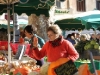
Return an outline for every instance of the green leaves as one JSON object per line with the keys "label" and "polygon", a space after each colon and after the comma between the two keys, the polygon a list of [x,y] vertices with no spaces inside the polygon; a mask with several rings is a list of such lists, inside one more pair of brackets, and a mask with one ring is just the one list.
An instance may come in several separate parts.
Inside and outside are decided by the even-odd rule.
{"label": "green leaves", "polygon": [[[19,71],[16,75],[22,75]],[[13,75],[13,72],[10,72],[9,75]]]}
{"label": "green leaves", "polygon": [[19,71],[16,75],[22,75]]}
{"label": "green leaves", "polygon": [[12,73],[11,71],[9,75],[13,75],[13,71]]}

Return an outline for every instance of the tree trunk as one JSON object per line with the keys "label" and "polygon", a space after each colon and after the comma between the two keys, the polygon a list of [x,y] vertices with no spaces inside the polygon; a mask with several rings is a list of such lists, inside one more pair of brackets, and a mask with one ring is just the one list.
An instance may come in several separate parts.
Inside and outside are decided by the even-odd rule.
{"label": "tree trunk", "polygon": [[29,25],[32,25],[33,26],[33,30],[35,30],[37,35],[41,37],[46,41],[48,40],[47,37],[46,29],[47,29],[49,25],[48,20],[47,16],[46,18],[45,15],[36,16],[35,14],[31,14],[28,19]]}

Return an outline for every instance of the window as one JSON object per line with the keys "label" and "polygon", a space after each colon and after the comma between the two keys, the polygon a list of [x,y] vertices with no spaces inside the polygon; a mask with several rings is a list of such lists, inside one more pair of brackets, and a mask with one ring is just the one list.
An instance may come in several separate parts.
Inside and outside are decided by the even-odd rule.
{"label": "window", "polygon": [[97,0],[96,3],[96,7],[99,11],[100,9],[100,0]]}
{"label": "window", "polygon": [[56,5],[58,9],[65,8],[66,8],[66,4],[65,6],[66,0],[56,0]]}
{"label": "window", "polygon": [[85,0],[77,0],[77,11],[86,11],[85,2]]}
{"label": "window", "polygon": [[56,0],[56,4],[57,8],[61,8],[61,4],[60,0]]}

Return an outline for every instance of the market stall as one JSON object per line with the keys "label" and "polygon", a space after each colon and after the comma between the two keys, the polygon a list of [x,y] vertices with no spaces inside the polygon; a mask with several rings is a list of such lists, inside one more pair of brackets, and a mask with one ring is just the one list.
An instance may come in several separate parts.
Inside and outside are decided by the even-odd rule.
{"label": "market stall", "polygon": [[[26,59],[26,58],[27,58],[29,57],[25,57],[25,58],[26,61],[27,62],[22,62],[23,60],[22,61],[18,61],[18,63],[17,62],[17,60],[14,60],[12,59],[12,55],[11,52],[12,54],[10,47],[10,14],[12,13],[13,5],[15,9],[13,10],[17,13],[20,14],[25,13],[29,15],[33,13],[36,13],[38,15],[43,14],[47,16],[49,16],[48,10],[50,9],[50,5],[54,4],[54,0],[51,1],[49,0],[46,2],[43,1],[42,3],[40,0],[38,0],[34,2],[33,0],[29,0],[26,4],[23,4],[19,3],[19,0],[0,0],[0,10],[3,10],[0,12],[1,14],[7,12],[8,14],[7,21],[8,19],[8,43],[7,41],[8,45],[8,62],[5,63],[5,61],[3,62],[4,61],[0,61],[1,64],[0,67],[1,72],[0,73],[3,74],[12,74],[13,71],[15,75],[18,74],[22,75],[26,75],[31,71],[36,71],[36,72],[41,68],[36,65],[33,64],[37,63],[33,61],[33,58],[32,60],[31,58],[32,62],[32,63],[29,61],[30,59]],[[26,66],[30,68],[31,70],[26,72],[27,69],[23,67],[27,67]],[[32,73],[32,75],[34,74],[36,73]],[[16,63],[17,63],[18,64],[14,64]],[[24,0],[20,0],[22,1]],[[12,62],[14,61],[16,62]],[[18,65],[19,63],[19,67]],[[19,72],[20,70],[20,74]]]}
{"label": "market stall", "polygon": [[[12,74],[17,75],[37,75],[35,74],[42,75],[57,75],[55,74],[59,75],[61,71],[61,73],[62,75],[66,74],[64,75],[71,75],[77,72],[78,70],[72,61],[70,61],[66,58],[62,58],[54,62],[45,64],[44,68],[43,66],[41,67],[35,64],[37,63],[27,56],[24,56],[26,57],[21,59],[23,60],[18,61],[20,60],[17,61],[16,59],[12,61],[12,62],[7,64],[8,63],[2,63],[1,68],[1,74],[7,74],[14,75]],[[8,37],[8,47],[11,45],[10,44],[10,37]],[[9,52],[9,57],[10,55],[9,60],[11,57],[11,53],[9,49],[9,48],[8,48]],[[8,31],[10,27],[9,26],[10,24],[8,20]],[[10,15],[9,9],[8,11],[9,15]],[[26,60],[23,62],[21,61]],[[61,65],[65,64],[64,65],[64,66]],[[8,61],[10,62],[10,60]],[[78,75],[77,73],[76,75]],[[9,17],[8,18],[9,20]],[[9,36],[9,33],[8,34]]]}
{"label": "market stall", "polygon": [[[48,12],[50,8],[50,6],[52,6],[54,4],[54,0],[47,0],[47,1],[42,1],[42,0],[33,1],[33,0],[16,0],[18,2],[14,4],[14,12],[17,13],[18,15],[21,15],[22,13],[26,13],[28,16],[31,15],[33,13],[33,14],[36,14],[38,17],[40,14],[43,14],[47,16],[49,16],[49,13]],[[2,4],[3,1],[0,2],[1,4],[0,4],[0,10],[1,10],[0,14],[5,13],[7,12],[7,4],[6,4],[6,1],[5,4]],[[10,4],[10,7],[11,9],[10,9],[10,13],[12,13],[13,14],[13,3],[12,4]],[[2,5],[1,5],[2,4]]]}
{"label": "market stall", "polygon": [[[86,63],[89,65],[89,68],[92,73],[94,73],[94,70],[91,62],[89,61],[91,60],[77,60],[75,63],[75,64],[77,67],[78,68],[82,65]],[[95,65],[96,69],[96,70],[100,70],[100,61],[98,60],[94,60]]]}
{"label": "market stall", "polygon": [[[85,12],[80,14],[76,14],[73,18],[69,19],[65,19],[56,21],[55,24],[57,24],[64,30],[69,29],[69,30],[73,29],[75,30],[82,29],[80,30],[84,29],[88,29],[86,30],[93,29],[94,31],[95,36],[97,34],[96,31],[96,30],[100,28],[100,20],[99,15],[100,17],[100,11],[98,10],[92,10],[94,11]],[[78,61],[75,62],[76,65],[80,70],[84,68],[81,68],[79,67],[85,64],[87,64],[87,67],[89,67],[88,70],[89,70],[93,73],[95,73],[96,70],[100,70],[97,66],[100,64],[97,65],[98,62],[99,64],[100,60],[99,57],[100,59],[100,54],[99,50],[100,46],[99,45],[96,41],[97,40],[91,40],[89,41],[86,42],[88,43],[84,42],[83,43],[81,42],[79,43],[76,49],[80,51],[84,51],[83,50],[85,51],[79,55],[82,56],[83,54],[83,58],[82,58]],[[91,61],[90,60],[90,55],[88,51],[92,52],[93,56],[93,60],[95,61],[93,61],[96,68],[94,71],[93,66],[93,65]],[[85,74],[86,67],[85,65],[84,72],[83,70],[84,75],[90,75],[86,73]],[[96,74],[94,75],[100,75],[98,74],[100,73]],[[85,34],[87,34],[86,32]],[[81,72],[80,74],[82,74]],[[97,46],[94,46],[95,45]]]}
{"label": "market stall", "polygon": [[[7,12],[8,14],[8,18],[7,16],[8,20],[8,50],[9,62],[8,60],[9,64],[11,61],[11,57],[10,42],[10,18],[11,10],[14,14],[15,11],[15,13],[19,13],[20,14],[25,13],[31,15],[29,14],[36,13],[38,15],[43,14],[47,16],[49,15],[48,11],[50,8],[50,6],[54,4],[54,0],[50,1],[51,0],[45,1],[47,2],[37,0],[37,1],[34,2],[33,0],[30,0],[26,2],[26,0],[23,2],[23,0],[20,0],[20,3],[19,0],[12,0],[8,1],[10,0],[7,1],[3,0],[5,1],[1,0],[0,3],[1,7],[0,5],[0,9],[1,11],[2,9],[1,14]],[[12,9],[14,9],[14,12],[13,11]],[[22,4],[23,3],[25,4]]]}
{"label": "market stall", "polygon": [[98,10],[92,10],[94,11],[90,11],[82,13],[75,15],[75,19],[79,20],[80,22],[81,20],[82,25],[85,25],[85,28],[88,29],[92,28],[96,29],[100,27],[100,16],[99,18],[100,14],[100,11]]}
{"label": "market stall", "polygon": [[55,21],[55,24],[58,24],[62,30],[68,30],[66,29],[70,30],[75,29],[73,30],[84,29],[86,27],[80,23],[82,22],[76,19],[72,18],[70,19],[64,19]]}

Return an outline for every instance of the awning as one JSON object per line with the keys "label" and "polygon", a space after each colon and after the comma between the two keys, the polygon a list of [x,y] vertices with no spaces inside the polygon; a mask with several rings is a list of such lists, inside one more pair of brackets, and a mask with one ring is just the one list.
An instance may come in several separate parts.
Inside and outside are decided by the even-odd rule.
{"label": "awning", "polygon": [[85,28],[88,29],[92,28],[97,29],[100,27],[100,11],[98,10],[92,10],[94,11],[90,11],[86,12],[76,15],[75,19],[81,21],[82,25],[85,25]]}
{"label": "awning", "polygon": [[60,28],[64,30],[67,29],[71,30],[72,29],[77,29],[75,30],[80,29],[84,29],[85,27],[85,26],[81,24],[81,21],[74,19],[62,19],[64,20],[59,20],[54,23],[57,24],[61,27]]}
{"label": "awning", "polygon": [[[54,4],[55,0],[48,0],[44,3],[40,2],[40,0],[29,0],[28,2],[24,4],[18,3],[15,5],[14,6],[14,12],[20,15],[23,13],[26,13],[27,15],[31,15],[32,13],[37,15],[38,17],[40,14],[44,14],[45,16],[49,16],[49,11],[50,7]],[[0,14],[8,12],[7,11],[7,5],[0,5]],[[12,4],[11,6],[11,13],[12,11]]]}
{"label": "awning", "polygon": [[[0,24],[0,29],[5,28],[3,29],[7,29],[7,25],[3,24]],[[10,28],[13,28],[13,25],[11,23]]]}

